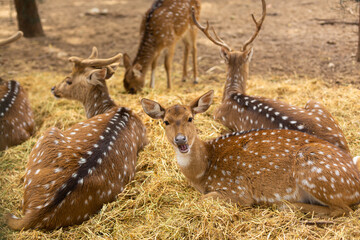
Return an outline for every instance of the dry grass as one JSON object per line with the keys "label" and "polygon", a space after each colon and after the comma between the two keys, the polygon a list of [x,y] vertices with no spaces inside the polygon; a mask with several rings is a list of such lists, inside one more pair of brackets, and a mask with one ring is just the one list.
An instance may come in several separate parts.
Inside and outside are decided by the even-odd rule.
{"label": "dry grass", "polygon": [[[175,75],[175,88],[171,91],[166,90],[163,70],[159,67],[157,89],[153,90],[146,88],[143,93],[136,95],[128,95],[124,93],[121,73],[109,81],[110,92],[118,104],[130,107],[138,113],[146,124],[151,142],[139,156],[136,178],[114,202],[104,205],[100,212],[81,225],[49,232],[32,230],[19,232],[10,231],[4,224],[3,218],[0,222],[0,238],[17,239],[186,239],[263,239],[267,238],[312,239],[345,239],[360,238],[360,209],[355,211],[351,216],[334,219],[329,224],[321,224],[325,220],[306,216],[297,212],[287,212],[279,211],[274,207],[242,208],[238,206],[211,200],[201,202],[201,195],[190,186],[175,164],[173,151],[166,139],[160,121],[152,120],[143,113],[139,102],[142,97],[155,99],[167,106],[180,101],[187,102],[210,89],[214,89],[216,96],[214,105],[207,113],[197,116],[195,121],[202,139],[209,139],[218,135],[226,129],[212,120],[212,112],[221,99],[224,77],[225,73],[201,75],[201,83],[194,87],[190,81],[180,87],[180,75]],[[22,198],[23,188],[20,182],[31,148],[44,130],[52,125],[64,129],[85,118],[84,111],[80,104],[65,100],[55,100],[49,91],[52,85],[64,78],[54,73],[35,72],[16,77],[28,90],[36,118],[37,134],[27,142],[0,153],[0,187],[1,215],[10,212],[20,215],[20,202]],[[359,102],[360,90],[350,86],[331,86],[318,79],[300,79],[296,77],[263,79],[259,76],[253,76],[248,84],[248,94],[277,98],[295,105],[304,106],[308,99],[314,99],[323,103],[337,119],[345,133],[353,155],[360,155],[360,106]],[[175,74],[179,74],[180,67],[176,66]]]}

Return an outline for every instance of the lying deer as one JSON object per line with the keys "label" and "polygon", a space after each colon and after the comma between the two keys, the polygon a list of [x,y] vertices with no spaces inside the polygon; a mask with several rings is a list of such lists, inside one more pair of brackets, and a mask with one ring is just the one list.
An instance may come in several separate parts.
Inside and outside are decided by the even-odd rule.
{"label": "lying deer", "polygon": [[145,15],[142,22],[140,31],[141,35],[141,42],[136,56],[132,64],[128,55],[124,53],[124,64],[126,71],[124,78],[124,86],[127,91],[131,93],[135,93],[139,91],[144,87],[146,74],[151,64],[151,76],[150,87],[155,88],[155,70],[158,58],[162,50],[166,49],[164,66],[166,71],[167,79],[167,87],[171,89],[171,73],[172,61],[177,40],[183,39],[184,47],[183,73],[182,80],[186,82],[187,74],[187,65],[190,48],[192,49],[193,70],[194,76],[194,83],[197,83],[197,66],[196,29],[191,22],[190,10],[193,6],[197,11],[196,17],[199,17],[200,5],[200,0],[179,0],[175,1],[169,0],[155,0],[152,6]]}
{"label": "lying deer", "polygon": [[[22,143],[28,139],[35,133],[35,124],[33,115],[28,98],[27,94],[17,81],[12,80],[6,81],[0,78],[0,151],[8,149],[8,148]],[[0,47],[13,42],[22,37],[22,32],[18,32],[7,39],[0,40]]]}
{"label": "lying deer", "polygon": [[276,204],[282,207],[286,207],[285,200],[305,212],[313,212],[319,215],[341,216],[352,211],[350,207],[360,202],[360,173],[348,153],[326,141],[309,134],[293,130],[276,129],[260,130],[253,130],[245,132],[228,134],[206,142],[198,138],[194,121],[194,115],[207,111],[213,100],[213,90],[194,100],[190,105],[176,105],[166,108],[154,101],[146,99],[142,100],[143,109],[151,118],[163,120],[167,138],[175,150],[178,165],[185,176],[195,188],[207,197],[218,198],[237,203],[244,206],[250,206],[254,204]]}
{"label": "lying deer", "polygon": [[262,97],[250,96],[245,93],[249,70],[249,64],[251,60],[253,52],[253,48],[247,48],[256,38],[261,28],[266,15],[266,5],[265,0],[262,0],[262,17],[258,22],[252,14],[253,20],[256,26],[256,30],[252,37],[246,42],[240,51],[232,50],[216,33],[213,28],[215,38],[210,35],[208,21],[206,27],[201,26],[195,18],[195,9],[192,9],[192,17],[195,24],[213,43],[221,47],[221,55],[224,59],[227,65],[227,77],[224,89],[222,103],[217,109],[214,114],[215,119],[227,127],[232,131],[243,131],[260,128],[281,129],[290,129],[297,130],[314,135],[335,145],[348,152],[349,150],[347,142],[342,131],[337,122],[325,108],[319,103],[311,100],[306,104],[305,108],[296,107],[286,103]]}
{"label": "lying deer", "polygon": [[110,98],[106,84],[106,80],[112,76],[122,54],[108,59],[96,59],[97,51],[95,47],[89,59],[83,59],[71,56],[70,61],[74,63],[74,71],[53,89],[54,96],[71,99],[75,99],[83,103],[89,119],[77,124],[65,131],[54,128],[48,129],[38,141],[30,154],[29,161],[26,169],[23,208],[24,216],[21,220],[12,215],[7,216],[7,224],[14,230],[33,228],[53,229],[65,226],[79,224],[86,220],[100,209],[104,203],[112,202],[116,197],[134,177],[137,154],[147,144],[146,129],[137,115],[127,108],[117,106]]}

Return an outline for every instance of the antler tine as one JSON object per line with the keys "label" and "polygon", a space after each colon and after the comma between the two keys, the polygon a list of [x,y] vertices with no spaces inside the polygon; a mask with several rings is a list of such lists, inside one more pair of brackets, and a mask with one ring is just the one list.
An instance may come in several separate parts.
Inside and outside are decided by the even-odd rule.
{"label": "antler tine", "polygon": [[113,57],[106,59],[96,59],[97,55],[98,55],[98,51],[96,47],[93,47],[92,52],[88,59],[84,59],[79,57],[73,56],[69,58],[69,61],[74,63],[76,66],[81,67],[101,67],[109,65],[117,61],[122,57],[122,53],[120,53],[116,55]]}
{"label": "antler tine", "polygon": [[69,59],[69,61],[74,63],[76,65],[81,65],[81,61],[84,59],[74,56],[70,57],[69,57],[68,61]]}
{"label": "antler tine", "polygon": [[213,27],[212,28],[212,29],[217,40],[216,40],[210,35],[208,31],[209,29],[209,24],[208,20],[207,23],[206,28],[201,25],[197,20],[195,16],[195,9],[193,6],[191,10],[192,14],[192,19],[195,25],[205,34],[207,38],[217,45],[225,48],[229,51],[231,51],[231,49],[216,33]]}
{"label": "antler tine", "polygon": [[15,41],[22,37],[23,36],[23,32],[19,31],[10,37],[6,39],[2,40],[0,40],[0,46],[2,46]]}
{"label": "antler tine", "polygon": [[98,51],[96,47],[94,46],[92,50],[92,52],[90,56],[87,58],[91,59],[94,59],[98,57]]}
{"label": "antler tine", "polygon": [[122,56],[121,52],[113,57],[106,59],[85,59],[81,61],[81,65],[85,67],[87,66],[98,67],[106,66],[111,64],[119,60]]}
{"label": "antler tine", "polygon": [[266,5],[265,0],[262,0],[262,16],[259,22],[256,21],[254,14],[251,15],[254,22],[256,26],[256,31],[250,39],[246,41],[242,49],[242,51],[245,51],[248,45],[252,43],[257,36],[259,32],[260,31],[266,15]]}

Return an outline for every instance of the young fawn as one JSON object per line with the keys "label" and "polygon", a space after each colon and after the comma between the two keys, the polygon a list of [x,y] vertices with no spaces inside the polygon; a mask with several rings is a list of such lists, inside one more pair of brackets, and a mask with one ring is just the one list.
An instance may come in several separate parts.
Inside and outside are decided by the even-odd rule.
{"label": "young fawn", "polygon": [[194,121],[195,114],[205,112],[211,105],[213,98],[213,90],[194,100],[190,105],[176,105],[166,108],[151,100],[143,99],[142,104],[144,110],[151,118],[163,120],[167,138],[175,150],[178,165],[185,176],[195,188],[207,197],[220,198],[246,206],[250,206],[254,204],[278,204],[281,208],[286,206],[283,201],[287,201],[304,212],[313,212],[320,215],[338,216],[350,212],[351,206],[360,202],[360,174],[348,153],[328,142],[311,135],[294,130],[270,130],[255,130],[233,133],[205,142],[198,138]]}
{"label": "young fawn", "polygon": [[89,59],[82,59],[75,57],[69,58],[75,65],[72,73],[52,89],[55,96],[82,101],[89,119],[77,124],[65,131],[54,128],[48,129],[40,138],[30,154],[25,176],[25,185],[23,205],[24,218],[20,219],[12,215],[8,215],[7,223],[11,229],[18,230],[32,228],[54,229],[64,226],[79,224],[98,211],[104,203],[113,201],[119,193],[123,191],[126,184],[133,179],[138,152],[147,144],[146,129],[137,115],[127,108],[116,106],[109,96],[106,81],[113,73],[121,54],[109,59],[95,59],[97,52],[95,47]]}
{"label": "young fawn", "polygon": [[177,40],[183,39],[184,47],[183,70],[182,80],[185,81],[187,77],[187,65],[189,52],[191,47],[192,53],[194,83],[197,83],[197,65],[196,28],[192,25],[190,9],[193,7],[197,10],[196,17],[199,17],[200,7],[200,0],[155,0],[152,6],[145,15],[142,22],[140,31],[141,35],[141,40],[137,54],[132,64],[128,55],[124,53],[124,64],[126,71],[124,78],[124,86],[127,91],[131,93],[135,93],[139,91],[144,87],[146,73],[151,64],[151,76],[150,87],[155,88],[155,70],[158,58],[162,50],[166,49],[164,66],[166,71],[167,79],[167,87],[171,88],[172,83],[171,78],[171,73],[172,61]]}
{"label": "young fawn", "polygon": [[209,31],[209,24],[205,27],[201,26],[195,18],[195,9],[192,9],[193,20],[196,26],[215,44],[221,47],[221,55],[224,59],[227,65],[227,77],[224,88],[222,103],[217,109],[214,114],[214,118],[233,131],[244,131],[261,128],[280,129],[290,129],[302,131],[316,136],[331,143],[348,152],[349,148],[343,133],[337,122],[325,108],[319,103],[311,100],[306,104],[305,108],[301,108],[282,102],[262,97],[250,96],[245,93],[247,80],[249,73],[249,64],[251,60],[253,52],[253,48],[247,48],[256,38],[261,28],[266,15],[266,5],[265,0],[262,0],[262,17],[258,22],[252,14],[253,20],[256,26],[256,30],[252,37],[245,43],[241,50],[233,50],[219,37],[213,29],[215,38],[210,35]]}
{"label": "young fawn", "polygon": [[[6,81],[0,78],[0,151],[5,150],[8,148],[22,143],[28,139],[34,134],[35,130],[35,124],[32,111],[30,105],[26,92],[24,90],[17,81],[12,80]],[[13,42],[22,37],[22,32],[19,32],[6,39],[0,41],[0,46]]]}

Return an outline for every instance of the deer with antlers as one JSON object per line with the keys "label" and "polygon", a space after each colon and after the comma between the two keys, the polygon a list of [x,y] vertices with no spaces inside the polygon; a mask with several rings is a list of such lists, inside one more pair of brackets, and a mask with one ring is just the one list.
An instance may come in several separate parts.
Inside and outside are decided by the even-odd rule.
{"label": "deer with antlers", "polygon": [[110,97],[105,81],[113,75],[122,55],[120,54],[108,59],[96,59],[98,50],[94,47],[91,56],[87,59],[73,57],[69,60],[75,64],[72,73],[51,90],[56,97],[78,100],[82,102],[85,108],[88,119],[73,126],[65,131],[54,128],[48,129],[40,138],[30,154],[25,176],[25,187],[23,205],[24,218],[20,219],[12,215],[8,215],[7,223],[11,229],[18,230],[31,228],[54,229],[64,226],[79,224],[87,219],[101,208],[103,204],[114,200],[117,196],[134,177],[137,154],[147,144],[146,129],[137,115],[129,109],[117,106]]}
{"label": "deer with antlers", "polygon": [[190,183],[207,198],[219,198],[246,206],[251,206],[255,204],[277,204],[281,208],[286,207],[285,201],[289,202],[295,208],[299,208],[305,212],[313,212],[318,215],[329,216],[339,216],[352,211],[350,207],[360,202],[360,173],[348,153],[326,141],[309,134],[294,130],[277,129],[255,130],[228,134],[206,142],[202,141],[197,135],[194,120],[195,115],[206,111],[211,105],[213,98],[213,91],[210,91],[193,101],[188,105],[176,105],[166,108],[154,101],[147,99],[142,100],[143,109],[151,118],[163,120],[166,137],[174,148],[178,165],[180,169]]}
{"label": "deer with antlers", "polygon": [[195,24],[206,36],[210,40],[216,45],[221,46],[221,55],[224,59],[227,65],[227,78],[225,84],[222,103],[217,109],[214,114],[214,118],[233,131],[243,131],[260,128],[281,129],[290,129],[297,130],[314,135],[335,145],[348,152],[349,148],[343,133],[337,122],[325,108],[320,103],[310,100],[303,109],[283,102],[256,96],[250,96],[245,93],[247,80],[249,73],[249,66],[253,53],[253,48],[249,46],[255,39],[260,31],[266,15],[266,5],[265,0],[262,0],[262,17],[258,22],[252,14],[252,18],[256,26],[256,31],[249,40],[247,40],[240,51],[232,50],[216,33],[214,29],[212,29],[215,36],[213,38],[209,32],[209,22],[206,27],[202,26],[196,19],[195,9],[192,9],[192,18]]}
{"label": "deer with antlers", "polygon": [[130,93],[135,93],[139,91],[144,87],[146,74],[151,64],[151,76],[150,87],[155,88],[155,70],[158,58],[163,50],[166,49],[164,66],[166,71],[167,81],[167,86],[170,90],[172,84],[171,73],[172,61],[177,40],[183,39],[184,47],[183,70],[182,81],[186,81],[187,75],[187,65],[190,48],[192,52],[194,83],[197,83],[197,65],[196,28],[192,25],[190,9],[193,7],[197,10],[196,17],[199,17],[200,5],[200,0],[179,0],[175,1],[169,0],[155,0],[152,6],[145,15],[142,22],[140,31],[141,35],[141,40],[136,57],[132,63],[128,55],[124,53],[124,64],[126,71],[124,77],[124,87]]}
{"label": "deer with antlers", "polygon": [[[35,131],[35,124],[33,115],[28,98],[27,94],[20,84],[14,80],[6,81],[0,78],[0,151],[8,149],[8,148],[22,143],[31,137]],[[0,41],[0,46],[4,46],[21,38],[23,34],[20,31],[8,38]]]}

